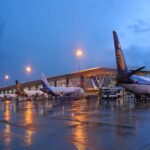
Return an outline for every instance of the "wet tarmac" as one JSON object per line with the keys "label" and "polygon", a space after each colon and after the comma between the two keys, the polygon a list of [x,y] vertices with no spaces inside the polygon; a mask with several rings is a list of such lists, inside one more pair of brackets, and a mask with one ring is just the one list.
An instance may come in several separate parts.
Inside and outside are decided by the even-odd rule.
{"label": "wet tarmac", "polygon": [[134,102],[134,100],[128,100],[130,99],[115,101],[83,100],[71,101],[64,101],[66,102],[58,101],[42,100],[29,102],[25,101],[21,102],[11,101],[0,101],[0,149],[9,150],[23,150],[27,149],[34,150],[150,150],[150,102]]}

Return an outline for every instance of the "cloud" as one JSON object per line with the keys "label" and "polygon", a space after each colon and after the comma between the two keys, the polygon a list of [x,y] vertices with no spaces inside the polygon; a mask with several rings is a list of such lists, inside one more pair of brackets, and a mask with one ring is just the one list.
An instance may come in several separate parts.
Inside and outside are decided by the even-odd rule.
{"label": "cloud", "polygon": [[126,47],[125,53],[126,51],[125,56],[128,66],[133,67],[147,66],[145,67],[148,69],[150,69],[150,61],[149,59],[150,53],[149,49],[150,51],[150,47],[143,47],[135,45],[133,45],[129,46],[127,49]]}
{"label": "cloud", "polygon": [[128,28],[135,33],[139,33],[148,32],[150,31],[150,24],[140,19],[137,19],[135,23],[136,24],[130,25],[129,24]]}

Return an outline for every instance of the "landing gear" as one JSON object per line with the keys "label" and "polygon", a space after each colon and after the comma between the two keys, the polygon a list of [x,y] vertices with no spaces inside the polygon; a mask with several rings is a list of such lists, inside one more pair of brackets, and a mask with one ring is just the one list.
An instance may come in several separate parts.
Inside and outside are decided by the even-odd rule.
{"label": "landing gear", "polygon": [[27,98],[26,101],[31,101],[31,99],[29,98]]}
{"label": "landing gear", "polygon": [[145,102],[150,98],[148,96],[144,95],[135,95],[135,100],[137,100],[137,102],[144,101]]}
{"label": "landing gear", "polygon": [[137,100],[137,102],[141,101],[141,99],[142,99],[140,95],[135,95],[135,100]]}

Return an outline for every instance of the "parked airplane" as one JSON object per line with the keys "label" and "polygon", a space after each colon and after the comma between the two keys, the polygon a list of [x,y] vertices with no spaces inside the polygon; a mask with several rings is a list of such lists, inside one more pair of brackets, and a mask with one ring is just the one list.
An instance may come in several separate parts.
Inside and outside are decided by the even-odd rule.
{"label": "parked airplane", "polygon": [[23,89],[22,85],[20,84],[18,80],[16,80],[16,93],[18,96],[25,97],[29,100],[34,99],[34,100],[39,96],[43,96],[46,94],[40,90],[29,90]]}
{"label": "parked airplane", "polygon": [[46,77],[45,77],[43,74],[41,78],[42,82],[43,88],[41,88],[41,92],[42,91],[46,93],[50,94],[54,96],[72,96],[76,98],[78,98],[83,97],[85,93],[83,89],[79,87],[56,87],[50,86],[48,82]]}
{"label": "parked airplane", "polygon": [[137,69],[133,71],[130,71],[127,66],[124,58],[123,54],[118,37],[116,32],[114,30],[113,33],[114,43],[116,59],[117,67],[117,83],[122,86],[126,89],[132,92],[137,97],[143,96],[150,95],[150,78],[141,76],[135,75],[134,74],[140,71],[145,68],[144,66]]}
{"label": "parked airplane", "polygon": [[0,100],[2,100],[13,99],[14,97],[14,99],[18,96],[15,94],[0,94]]}

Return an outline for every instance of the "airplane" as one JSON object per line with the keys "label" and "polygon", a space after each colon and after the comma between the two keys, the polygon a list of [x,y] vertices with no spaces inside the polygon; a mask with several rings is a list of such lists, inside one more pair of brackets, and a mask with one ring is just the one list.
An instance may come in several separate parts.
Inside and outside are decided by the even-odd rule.
{"label": "airplane", "polygon": [[46,96],[45,93],[40,90],[29,90],[23,89],[22,85],[20,84],[18,80],[16,80],[16,94],[19,96],[27,98],[27,100],[31,100],[31,99],[35,100],[37,97],[42,96]]}
{"label": "airplane", "polygon": [[138,72],[145,68],[145,66],[139,68],[135,70],[131,71],[128,69],[120,44],[117,34],[114,30],[113,33],[113,35],[115,51],[116,58],[117,70],[117,84],[122,86],[123,87],[128,90],[135,95],[136,98],[141,98],[143,96],[150,96],[150,78],[137,75],[134,75]]}
{"label": "airplane", "polygon": [[84,97],[85,92],[84,91],[82,88],[78,87],[56,87],[50,86],[47,79],[44,75],[43,73],[41,79],[42,80],[42,84],[43,88],[39,89],[42,91],[48,94],[51,94],[53,96],[58,96],[62,97],[63,96],[67,96],[71,97],[73,96],[75,98],[79,98]]}
{"label": "airplane", "polygon": [[9,99],[7,100],[14,99],[18,96],[15,94],[0,94],[0,100],[6,100]]}

